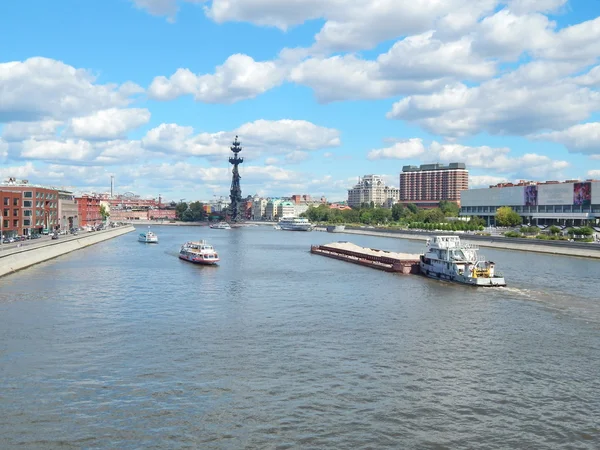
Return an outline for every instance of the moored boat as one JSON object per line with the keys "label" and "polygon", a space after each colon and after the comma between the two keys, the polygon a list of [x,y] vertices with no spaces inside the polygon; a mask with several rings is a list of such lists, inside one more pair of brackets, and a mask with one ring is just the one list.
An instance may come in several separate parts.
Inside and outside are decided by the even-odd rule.
{"label": "moored boat", "polygon": [[336,233],[344,232],[345,230],[345,225],[332,225],[326,227],[327,232]]}
{"label": "moored boat", "polygon": [[149,229],[151,227],[148,227],[148,231],[139,234],[138,239],[139,242],[148,243],[158,243],[158,236]]}
{"label": "moored boat", "polygon": [[208,244],[206,240],[201,240],[199,241],[189,241],[182,245],[179,254],[179,258],[196,264],[211,265],[216,265],[220,260],[219,256],[212,245]]}
{"label": "moored boat", "polygon": [[490,287],[507,286],[504,277],[495,271],[495,262],[486,260],[484,256],[479,255],[477,246],[461,242],[459,236],[436,236],[427,239],[426,250],[420,258],[420,267],[422,274],[432,278],[476,286]]}

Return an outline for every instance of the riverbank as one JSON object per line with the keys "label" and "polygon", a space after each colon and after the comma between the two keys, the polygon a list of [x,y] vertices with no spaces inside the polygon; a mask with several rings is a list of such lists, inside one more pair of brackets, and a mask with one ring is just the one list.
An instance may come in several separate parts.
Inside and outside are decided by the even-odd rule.
{"label": "riverbank", "polygon": [[[210,224],[216,222],[194,222],[172,221],[148,220],[134,220],[136,221],[126,222],[134,226],[209,226]],[[257,221],[245,221],[247,222],[242,222],[238,225],[245,226],[273,226],[277,224],[277,222]]]}
{"label": "riverbank", "polygon": [[0,253],[0,277],[71,252],[77,250],[99,243],[136,230],[133,226],[128,225],[111,229],[88,233],[83,233],[72,236],[62,236],[57,240],[52,240],[4,250]]}
{"label": "riverbank", "polygon": [[[532,240],[502,237],[486,236],[457,233],[463,241],[483,247],[519,251],[533,252],[558,255],[600,259],[600,244],[578,243],[559,241],[550,241]],[[350,229],[346,228],[342,233],[349,234],[355,234],[376,236],[412,240],[424,241],[429,237],[435,235],[454,234],[445,232],[436,233],[432,232],[404,231],[393,231],[382,229]],[[314,231],[326,231],[326,227],[316,227]]]}

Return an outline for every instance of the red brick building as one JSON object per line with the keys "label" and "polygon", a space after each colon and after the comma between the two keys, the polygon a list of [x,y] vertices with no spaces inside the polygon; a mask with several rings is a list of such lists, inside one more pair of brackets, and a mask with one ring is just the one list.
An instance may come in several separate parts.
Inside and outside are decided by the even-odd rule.
{"label": "red brick building", "polygon": [[[8,206],[11,228],[15,228],[14,224],[18,222],[21,226],[17,234],[28,235],[37,233],[48,232],[57,229],[59,223],[58,218],[58,191],[52,188],[31,184],[26,180],[17,180],[14,178],[10,178],[0,186],[1,191],[10,191],[21,194],[20,199],[12,195],[12,205]],[[4,197],[2,201],[3,211],[3,226],[8,217],[4,216],[6,206],[4,204]],[[16,202],[20,206],[15,206]]]}
{"label": "red brick building", "polygon": [[75,197],[78,208],[79,226],[94,226],[103,222],[103,219],[100,213],[100,202],[102,201],[100,196],[84,194],[84,195]]}
{"label": "red brick building", "polygon": [[22,234],[22,192],[10,190],[0,186],[0,203],[2,206],[2,216],[0,224],[0,235],[3,237],[12,237]]}
{"label": "red brick building", "polygon": [[444,200],[453,202],[460,206],[460,192],[468,189],[468,172],[464,163],[451,163],[446,166],[439,164],[426,164],[419,167],[415,166],[404,166],[400,175],[400,203],[413,203],[420,207],[427,208],[437,207],[440,201]]}

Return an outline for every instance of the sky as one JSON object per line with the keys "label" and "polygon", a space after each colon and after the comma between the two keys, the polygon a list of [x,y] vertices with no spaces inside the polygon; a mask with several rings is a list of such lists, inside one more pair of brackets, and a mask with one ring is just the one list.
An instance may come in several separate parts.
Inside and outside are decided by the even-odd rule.
{"label": "sky", "polygon": [[396,187],[403,164],[465,162],[470,172],[470,187],[483,187],[503,181],[600,178],[600,3],[596,0],[186,0],[18,0],[0,5],[0,180],[13,176],[34,183],[70,187],[81,192],[107,192],[114,174],[116,191],[175,200],[210,200],[229,195],[232,171],[228,162],[230,142],[238,135],[243,147],[240,170],[243,195],[282,196],[305,194],[343,201],[360,175],[383,174],[388,184]]}

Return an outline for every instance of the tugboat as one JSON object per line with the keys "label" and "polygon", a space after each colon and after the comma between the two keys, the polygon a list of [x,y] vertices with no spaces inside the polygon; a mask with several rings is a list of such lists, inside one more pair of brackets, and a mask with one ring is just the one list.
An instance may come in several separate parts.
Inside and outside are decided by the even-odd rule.
{"label": "tugboat", "polygon": [[211,244],[210,246],[204,239],[196,242],[186,242],[181,248],[179,254],[179,258],[193,263],[205,265],[216,265],[220,260],[217,253]]}
{"label": "tugboat", "polygon": [[158,243],[158,236],[151,231],[150,230],[148,226],[148,231],[144,233],[140,233],[138,237],[138,241],[140,242],[147,243]]}
{"label": "tugboat", "polygon": [[431,278],[484,287],[490,287],[507,286],[504,277],[495,271],[495,264],[478,254],[478,247],[470,244],[463,244],[458,236],[437,236],[427,239],[425,254],[420,256],[420,269],[423,274]]}

